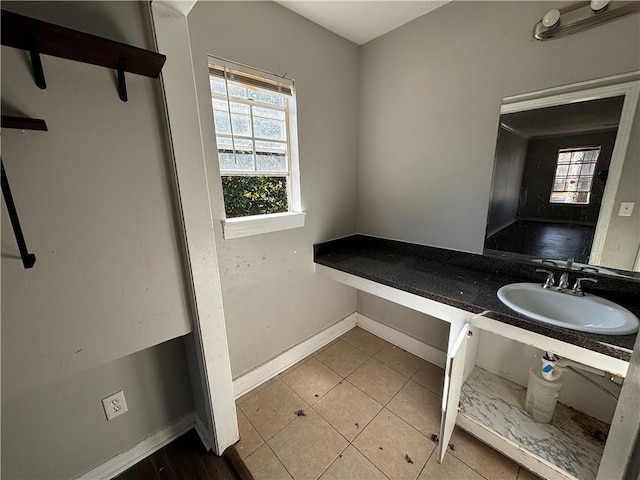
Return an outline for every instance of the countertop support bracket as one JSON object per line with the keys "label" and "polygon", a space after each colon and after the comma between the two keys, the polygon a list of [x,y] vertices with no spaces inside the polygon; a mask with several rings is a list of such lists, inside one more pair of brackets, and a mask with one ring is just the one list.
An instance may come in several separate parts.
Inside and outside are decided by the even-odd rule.
{"label": "countertop support bracket", "polygon": [[39,51],[36,37],[31,33],[25,33],[25,42],[30,55],[35,84],[41,89],[46,89],[47,87]]}
{"label": "countertop support bracket", "polygon": [[[19,219],[3,163],[0,156],[1,178],[1,188],[20,254],[25,269],[29,269],[34,266],[36,259],[35,254],[29,253]],[[40,119],[2,115],[0,126],[4,128],[25,130],[46,131],[48,130],[45,120]]]}
{"label": "countertop support bracket", "polygon": [[126,84],[125,76],[126,60],[123,56],[118,59],[117,69],[118,89],[119,97],[122,101],[127,102],[128,100]]}
{"label": "countertop support bracket", "polygon": [[3,163],[0,158],[1,178],[1,187],[7,209],[17,242],[23,264],[25,269],[29,269],[34,266],[36,259],[35,254],[29,252],[24,237],[18,215],[8,181]]}

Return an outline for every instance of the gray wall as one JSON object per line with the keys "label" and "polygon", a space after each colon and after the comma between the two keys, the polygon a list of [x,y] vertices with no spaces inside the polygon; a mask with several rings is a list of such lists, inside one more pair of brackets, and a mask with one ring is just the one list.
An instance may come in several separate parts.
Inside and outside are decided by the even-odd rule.
{"label": "gray wall", "polygon": [[[49,132],[2,131],[2,154],[28,245],[38,258],[33,270],[23,269],[6,211],[2,207],[2,478],[69,478],[88,470],[193,409],[182,337],[190,331],[189,304],[182,263],[181,240],[174,205],[172,179],[163,120],[159,80],[127,74],[128,103],[118,99],[114,71],[44,55],[42,59],[48,88],[40,91],[34,84],[27,53],[2,46],[2,112],[46,119]],[[146,48],[152,47],[149,20],[144,2],[2,2],[5,9]],[[123,388],[131,411],[109,423],[105,421],[100,399]]]}
{"label": "gray wall", "polygon": [[296,80],[302,201],[306,216],[305,227],[230,240],[223,240],[220,222],[214,221],[232,372],[236,376],[253,368],[355,311],[356,295],[354,290],[314,274],[311,244],[355,232],[358,143],[358,47],[272,2],[198,2],[188,17],[201,119],[206,138],[205,147],[214,219],[223,220],[224,214],[208,82],[207,53],[290,77]]}
{"label": "gray wall", "polygon": [[520,207],[522,217],[529,220],[570,222],[596,226],[605,187],[605,183],[601,182],[595,177],[592,185],[589,205],[576,205],[554,204],[549,202],[555,174],[559,149],[586,146],[600,146],[601,150],[597,160],[595,172],[602,170],[608,171],[616,137],[617,131],[530,139],[528,148],[524,172],[522,179],[522,188],[526,190],[525,204]]}
{"label": "gray wall", "polygon": [[[2,479],[50,480],[74,478],[135,444],[150,434],[190,413],[193,409],[188,376],[186,369],[183,340],[178,338],[117,360],[106,365],[90,369],[2,402]],[[100,399],[112,394],[123,389],[129,411],[107,423]]]}
{"label": "gray wall", "polygon": [[501,128],[498,135],[492,184],[487,227],[488,234],[492,234],[516,220],[518,215],[518,208],[520,197],[520,191],[527,150],[528,140]]}
{"label": "gray wall", "polygon": [[441,351],[446,352],[449,333],[449,323],[442,320],[364,292],[358,291],[358,312],[381,323],[388,325],[417,339]]}
{"label": "gray wall", "polygon": [[[28,246],[37,255],[37,263],[31,271],[23,268],[6,211],[2,211],[2,334],[2,396],[8,398],[190,332],[189,307],[182,263],[181,240],[174,208],[173,190],[158,80],[127,74],[128,102],[119,101],[113,70],[49,56],[42,57],[48,88],[42,91],[33,83],[28,56],[23,51],[2,46],[2,113],[15,112],[46,120],[49,131],[23,134],[18,130],[3,129],[2,156],[16,202]],[[5,8],[144,47],[150,46],[144,2],[13,3],[3,2]]]}
{"label": "gray wall", "polygon": [[[482,252],[490,193],[500,106],[503,97],[640,69],[640,15],[634,15],[567,37],[545,42],[534,41],[531,33],[534,24],[551,8],[565,6],[570,2],[471,2],[455,1],[364,45],[360,53],[360,87],[358,213],[358,231],[367,234],[476,253]],[[402,329],[406,322],[397,317],[386,321],[389,325]],[[435,325],[433,335],[438,339],[443,332]],[[383,318],[374,310],[368,313],[375,318]]]}
{"label": "gray wall", "polygon": [[478,253],[482,251],[501,98],[508,96],[640,69],[640,16],[634,15],[567,37],[545,42],[533,40],[531,33],[534,24],[553,6],[568,3],[534,2],[456,2],[448,4],[363,46],[361,51],[359,192],[358,199],[358,230],[363,233]]}

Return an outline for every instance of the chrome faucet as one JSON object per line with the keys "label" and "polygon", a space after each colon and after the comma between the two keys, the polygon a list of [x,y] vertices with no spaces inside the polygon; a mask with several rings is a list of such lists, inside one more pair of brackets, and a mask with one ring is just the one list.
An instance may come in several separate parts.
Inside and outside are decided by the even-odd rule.
{"label": "chrome faucet", "polygon": [[551,271],[543,269],[537,269],[534,271],[539,272],[546,273],[547,277],[542,287],[543,288],[562,293],[578,296],[586,296],[581,287],[581,283],[587,281],[597,283],[597,279],[581,277],[576,279],[575,283],[571,289],[569,287],[569,273],[565,272],[561,276],[557,287],[554,283],[554,273]]}
{"label": "chrome faucet", "polygon": [[547,274],[547,278],[545,282],[542,286],[543,288],[548,289],[555,289],[554,280],[554,273],[551,271],[544,269],[537,269],[534,271],[539,272],[545,273]]}
{"label": "chrome faucet", "polygon": [[577,278],[571,292],[574,295],[581,296],[585,296],[585,294],[582,290],[581,286],[581,282],[587,281],[591,282],[598,283],[598,279],[588,278]]}
{"label": "chrome faucet", "polygon": [[572,266],[575,258],[571,257],[567,259],[565,266],[566,269],[571,270],[572,270]]}

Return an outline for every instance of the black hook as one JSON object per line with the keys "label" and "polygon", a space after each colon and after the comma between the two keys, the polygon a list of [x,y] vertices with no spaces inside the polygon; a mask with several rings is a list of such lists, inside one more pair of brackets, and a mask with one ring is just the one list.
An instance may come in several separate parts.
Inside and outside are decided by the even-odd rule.
{"label": "black hook", "polygon": [[25,35],[28,48],[30,55],[34,77],[35,82],[38,87],[43,90],[47,88],[46,82],[36,38],[32,33],[26,33]]}
{"label": "black hook", "polygon": [[1,174],[1,186],[7,209],[9,215],[23,263],[25,269],[29,269],[34,266],[36,259],[35,254],[29,253],[26,244],[11,192],[3,164],[0,160]]}
{"label": "black hook", "polygon": [[117,69],[118,87],[119,96],[121,100],[125,102],[128,100],[125,77],[126,60],[123,56],[118,59]]}

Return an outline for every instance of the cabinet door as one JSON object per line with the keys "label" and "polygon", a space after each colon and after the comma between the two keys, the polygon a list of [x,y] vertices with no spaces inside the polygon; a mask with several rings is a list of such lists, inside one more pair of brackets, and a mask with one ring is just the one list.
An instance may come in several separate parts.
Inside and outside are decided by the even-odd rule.
{"label": "cabinet door", "polygon": [[467,322],[461,330],[450,352],[447,356],[442,404],[442,411],[439,442],[438,449],[438,462],[442,463],[445,454],[455,425],[458,412],[458,407],[462,385],[464,381],[465,360],[470,326]]}

